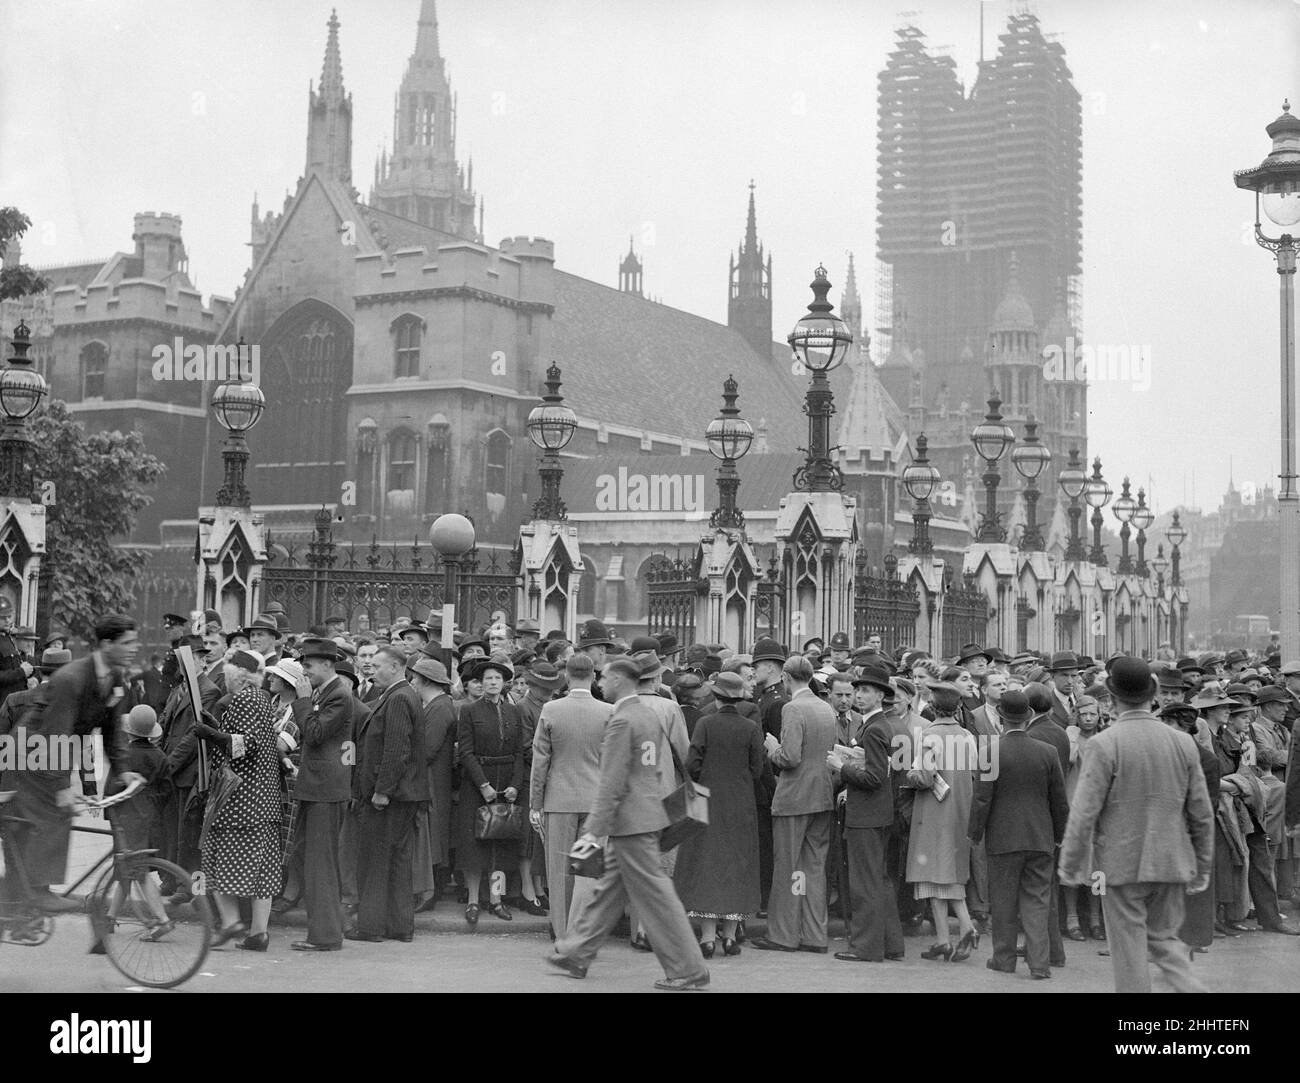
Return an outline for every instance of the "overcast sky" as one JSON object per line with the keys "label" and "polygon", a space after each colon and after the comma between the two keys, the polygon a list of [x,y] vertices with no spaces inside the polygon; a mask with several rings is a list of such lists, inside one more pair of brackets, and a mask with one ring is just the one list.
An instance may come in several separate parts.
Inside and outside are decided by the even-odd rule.
{"label": "overcast sky", "polygon": [[[974,0],[932,0],[903,17],[903,7],[860,0],[439,0],[439,35],[459,104],[458,151],[485,200],[487,240],[524,233],[554,239],[560,268],[612,285],[631,232],[646,261],[645,289],[668,304],[725,322],[727,259],[743,232],[748,181],[756,180],[760,237],[774,254],[776,336],[782,338],[809,300],[807,284],[819,260],[830,269],[837,302],[848,251],[854,251],[869,314],[874,286],[876,80],[899,25],[914,20],[934,47],[953,55],[968,86],[978,57],[980,5]],[[1288,95],[1300,108],[1300,0],[1073,0],[1033,5],[1047,35],[1059,35],[1083,101],[1083,330],[1087,342],[1149,348],[1151,387],[1093,385],[1088,452],[1101,455],[1112,483],[1125,471],[1151,484],[1158,511],[1185,500],[1213,510],[1229,480],[1270,484],[1278,472],[1278,296],[1273,260],[1250,236],[1253,199],[1233,187],[1231,171],[1257,164],[1270,149],[1264,130]],[[204,292],[232,295],[247,266],[250,199],[276,210],[303,170],[307,82],[319,79],[330,4],[321,0],[167,3],[160,0],[9,0],[0,7],[0,203],[17,205],[34,219],[24,258],[36,264],[95,258],[129,248],[133,213],[150,210],[181,214],[192,274]],[[354,97],[354,179],[368,197],[376,151],[391,134],[393,99],[414,44],[420,0],[343,0],[338,4],[345,85]],[[985,4],[985,47],[991,54],[1011,6]]]}

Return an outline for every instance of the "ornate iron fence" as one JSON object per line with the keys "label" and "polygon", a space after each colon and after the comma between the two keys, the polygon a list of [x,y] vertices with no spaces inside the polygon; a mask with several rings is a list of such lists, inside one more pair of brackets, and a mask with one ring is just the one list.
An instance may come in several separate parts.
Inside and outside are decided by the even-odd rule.
{"label": "ornate iron fence", "polygon": [[957,656],[963,644],[973,642],[983,644],[987,633],[989,614],[989,601],[983,590],[976,586],[973,576],[964,576],[961,587],[950,579],[945,587],[942,615],[942,653],[945,658]]}
{"label": "ornate iron fence", "polygon": [[[303,629],[336,612],[346,617],[354,631],[384,627],[402,616],[421,621],[443,605],[447,569],[440,555],[429,546],[370,543],[369,547],[334,542],[330,515],[318,513],[312,540],[306,544],[278,544],[268,535],[268,563],[262,575],[261,609],[274,600],[283,604],[292,628]],[[511,553],[499,550],[484,552],[474,548],[457,562],[455,581],[457,626],[475,632],[490,623],[494,614],[502,614],[509,623],[514,621],[519,579]]]}
{"label": "ornate iron fence", "polygon": [[697,598],[707,590],[707,581],[701,581],[697,559],[659,555],[650,559],[644,572],[647,586],[648,633],[671,632],[676,635],[679,646],[685,647],[695,643]]}
{"label": "ornate iron fence", "polygon": [[880,635],[884,652],[891,652],[897,647],[915,643],[916,622],[920,612],[920,602],[914,587],[900,580],[896,573],[897,560],[890,562],[884,570],[868,568],[864,554],[860,549],[854,577],[854,644],[861,647],[871,635]]}
{"label": "ornate iron fence", "polygon": [[786,642],[784,604],[786,584],[777,554],[777,547],[773,545],[767,564],[767,570],[759,577],[755,590],[754,613],[754,640],[767,636]]}

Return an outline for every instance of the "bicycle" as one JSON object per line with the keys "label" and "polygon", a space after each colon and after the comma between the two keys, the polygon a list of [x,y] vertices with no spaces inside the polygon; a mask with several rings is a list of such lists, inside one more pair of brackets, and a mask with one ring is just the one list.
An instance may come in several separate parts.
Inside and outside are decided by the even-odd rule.
{"label": "bicycle", "polygon": [[[161,892],[161,882],[188,885],[191,875],[178,866],[157,856],[156,849],[124,850],[118,827],[110,818],[110,829],[74,828],[94,834],[112,834],[114,847],[64,893],[66,899],[82,884],[103,870],[85,901],[96,945],[118,971],[135,984],[155,988],[174,988],[192,977],[205,961],[213,933],[213,913],[204,896],[197,895],[191,905],[169,907]],[[43,946],[53,934],[54,918],[31,904],[32,888],[18,846],[4,845],[7,868],[4,898],[0,902],[0,943],[31,947]],[[105,798],[78,798],[86,808],[104,810],[131,798],[144,784],[136,781],[118,794]],[[7,839],[9,827],[32,822],[3,811],[14,792],[0,793],[0,841]]]}

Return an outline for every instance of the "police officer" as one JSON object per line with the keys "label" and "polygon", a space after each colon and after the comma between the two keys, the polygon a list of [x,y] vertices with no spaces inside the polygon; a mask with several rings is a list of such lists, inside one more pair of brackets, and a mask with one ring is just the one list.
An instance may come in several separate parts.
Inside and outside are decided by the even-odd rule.
{"label": "police officer", "polygon": [[28,686],[28,680],[35,671],[33,665],[24,659],[15,643],[10,631],[14,614],[12,602],[6,597],[0,595],[0,702],[12,692],[25,690]]}

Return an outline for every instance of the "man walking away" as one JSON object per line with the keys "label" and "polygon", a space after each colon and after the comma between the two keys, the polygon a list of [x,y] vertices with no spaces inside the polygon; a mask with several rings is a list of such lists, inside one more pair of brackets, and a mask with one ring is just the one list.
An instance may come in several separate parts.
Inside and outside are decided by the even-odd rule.
{"label": "man walking away", "polygon": [[1089,882],[1093,867],[1104,876],[1102,902],[1117,992],[1151,992],[1148,954],[1177,992],[1203,992],[1207,989],[1193,976],[1187,948],[1176,936],[1184,915],[1184,895],[1208,888],[1213,854],[1213,821],[1204,777],[1192,738],[1161,723],[1150,711],[1156,685],[1146,661],[1120,656],[1110,663],[1106,684],[1118,712],[1115,724],[1091,738],[1075,794],[1060,855],[1060,880],[1068,885]]}

